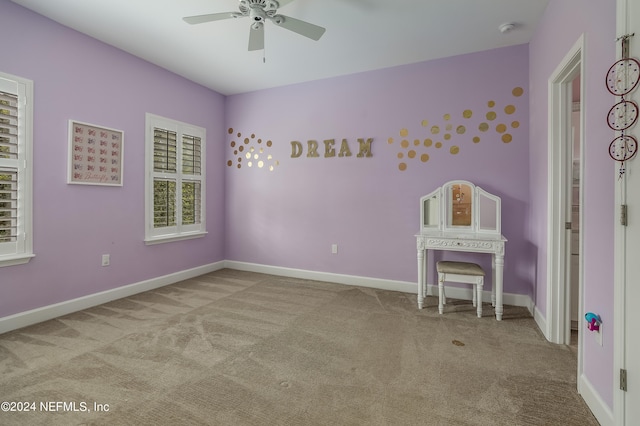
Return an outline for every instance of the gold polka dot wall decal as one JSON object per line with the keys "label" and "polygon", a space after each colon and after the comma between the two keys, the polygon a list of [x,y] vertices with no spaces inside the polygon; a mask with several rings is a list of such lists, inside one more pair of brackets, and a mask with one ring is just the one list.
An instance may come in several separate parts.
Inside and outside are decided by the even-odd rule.
{"label": "gold polka dot wall decal", "polygon": [[517,87],[512,90],[512,92],[513,96],[518,97],[520,97],[524,92],[523,88],[521,87]]}
{"label": "gold polka dot wall decal", "polygon": [[393,144],[394,140],[392,137],[389,137],[388,140],[388,144]]}
{"label": "gold polka dot wall decal", "polygon": [[403,141],[402,139],[401,146],[403,148],[408,148],[409,146],[409,141],[405,139]]}
{"label": "gold polka dot wall decal", "polygon": [[416,157],[416,151],[414,150],[410,150],[408,153],[408,157],[413,159],[414,158]]}
{"label": "gold polka dot wall decal", "polygon": [[464,118],[468,119],[472,117],[473,113],[472,111],[467,109],[463,111],[463,118]]}
{"label": "gold polka dot wall decal", "polygon": [[504,109],[505,113],[511,115],[509,114],[513,114],[516,110],[515,106],[513,105],[507,105]]}
{"label": "gold polka dot wall decal", "polygon": [[511,124],[512,128],[516,129],[517,128],[521,125],[520,124],[518,121],[513,121]]}
{"label": "gold polka dot wall decal", "polygon": [[436,142],[435,147],[439,149],[440,148],[441,148],[443,144],[440,142]]}
{"label": "gold polka dot wall decal", "polygon": [[460,149],[458,146],[452,146],[450,149],[450,153],[453,155],[457,155],[459,153]]}
{"label": "gold polka dot wall decal", "polygon": [[507,130],[507,126],[504,124],[498,124],[496,127],[496,131],[499,133],[503,133]]}
{"label": "gold polka dot wall decal", "polygon": [[400,130],[400,136],[402,137],[404,137],[408,136],[408,130],[405,128],[404,128]]}
{"label": "gold polka dot wall decal", "polygon": [[439,126],[432,126],[431,129],[431,133],[434,134],[439,134],[440,130]]}
{"label": "gold polka dot wall decal", "polygon": [[232,134],[233,132],[233,128],[229,128],[228,131],[229,134]]}
{"label": "gold polka dot wall decal", "polygon": [[494,111],[488,111],[486,115],[487,120],[491,121],[495,119],[497,115],[496,114]]}
{"label": "gold polka dot wall decal", "polygon": [[480,142],[480,138],[476,136],[476,137],[473,138],[473,142],[475,143],[479,143]]}
{"label": "gold polka dot wall decal", "polygon": [[445,113],[443,117],[444,119],[446,121],[450,120],[451,116],[451,115],[447,113],[446,115]]}
{"label": "gold polka dot wall decal", "polygon": [[428,120],[424,119],[421,123],[423,127],[427,127],[428,125]]}
{"label": "gold polka dot wall decal", "polygon": [[479,129],[481,132],[485,132],[489,129],[489,125],[487,123],[483,122],[484,123],[480,123],[479,128]]}
{"label": "gold polka dot wall decal", "polygon": [[512,140],[512,136],[509,134],[504,134],[502,137],[502,141],[505,143],[510,143]]}
{"label": "gold polka dot wall decal", "polygon": [[426,154],[422,154],[420,158],[422,162],[427,162],[429,159],[429,155],[425,153]]}
{"label": "gold polka dot wall decal", "polygon": [[[242,138],[242,143],[235,140],[231,141],[230,145],[233,150],[234,159],[228,161],[227,165],[232,166],[235,162],[240,170],[243,160],[248,167],[257,166],[261,168],[269,166],[267,161],[272,162],[274,157],[269,153],[266,162],[264,156],[268,148],[256,144],[262,144],[262,139],[257,139],[256,133],[252,133],[249,137]],[[268,141],[266,146],[271,147],[272,145],[272,141]],[[240,132],[236,132],[237,137],[241,137],[242,133]],[[231,134],[233,133],[233,129],[229,128]]]}
{"label": "gold polka dot wall decal", "polygon": [[445,136],[443,136],[446,141],[447,139],[447,141],[451,139],[451,134],[447,133],[445,134],[443,135]]}
{"label": "gold polka dot wall decal", "polygon": [[465,126],[461,125],[459,125],[456,129],[456,133],[459,134],[463,134],[467,131],[466,130]]}
{"label": "gold polka dot wall decal", "polygon": [[400,171],[405,171],[407,168],[407,164],[405,163],[400,163],[399,166],[398,165]]}
{"label": "gold polka dot wall decal", "polygon": [[489,108],[493,108],[495,105],[495,101],[488,101],[488,103],[487,104]]}
{"label": "gold polka dot wall decal", "polygon": [[425,139],[424,142],[424,146],[427,147],[431,147],[433,143],[434,142],[430,139]]}

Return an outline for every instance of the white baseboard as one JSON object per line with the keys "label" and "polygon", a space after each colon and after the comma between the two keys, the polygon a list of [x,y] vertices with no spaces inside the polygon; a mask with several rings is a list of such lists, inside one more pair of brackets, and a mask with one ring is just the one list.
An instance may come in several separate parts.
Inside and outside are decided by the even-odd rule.
{"label": "white baseboard", "polygon": [[224,261],[214,263],[143,281],[59,303],[31,310],[0,318],[0,334],[75,312],[129,296],[192,278],[224,268]]}
{"label": "white baseboard", "polygon": [[[386,290],[417,294],[417,283],[413,282],[380,279],[376,278],[313,271],[233,261],[225,261],[225,267],[233,269],[296,278],[314,280]],[[506,293],[503,296],[503,303],[509,305],[527,307],[530,312],[534,309],[530,296]],[[472,300],[472,293],[470,288],[452,287],[447,287],[447,297],[465,300]],[[427,284],[427,296],[437,296],[438,286]],[[491,291],[484,291],[482,300],[487,303],[491,302]]]}
{"label": "white baseboard", "polygon": [[282,276],[296,278],[336,283],[341,284],[358,286],[411,293],[417,293],[417,283],[356,276],[305,270],[250,263],[233,261],[226,261],[225,266],[232,269]]}
{"label": "white baseboard", "polygon": [[614,426],[614,417],[613,412],[603,400],[598,393],[593,387],[586,377],[583,374],[578,377],[578,391],[597,420],[602,426]]}
{"label": "white baseboard", "polygon": [[546,318],[539,310],[537,306],[535,306],[533,314],[534,319],[542,333],[547,340],[550,341],[550,337],[548,328]]}

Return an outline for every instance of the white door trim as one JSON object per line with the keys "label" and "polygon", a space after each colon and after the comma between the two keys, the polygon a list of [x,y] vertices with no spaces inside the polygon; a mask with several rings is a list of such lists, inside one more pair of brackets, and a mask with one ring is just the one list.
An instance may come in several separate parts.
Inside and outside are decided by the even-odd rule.
{"label": "white door trim", "polygon": [[[626,407],[626,396],[624,391],[620,390],[619,375],[620,369],[626,368],[626,322],[627,318],[626,303],[626,228],[620,225],[619,218],[620,205],[626,204],[627,192],[627,174],[623,175],[621,180],[617,178],[618,169],[616,164],[614,173],[616,177],[615,204],[616,211],[614,229],[614,302],[613,355],[613,409],[614,425],[623,426],[627,424],[625,417]],[[616,38],[634,30],[629,21],[629,0],[616,0]],[[616,43],[616,60],[622,56],[619,48],[619,43]],[[633,56],[633,48],[629,56]]]}
{"label": "white door trim", "polygon": [[[566,282],[567,265],[565,256],[569,247],[565,223],[571,220],[567,212],[567,203],[571,198],[567,182],[571,171],[568,165],[571,159],[568,141],[571,137],[571,82],[579,73],[585,82],[584,50],[584,36],[582,34],[549,78],[548,137],[548,218],[547,233],[548,242],[547,265],[547,289],[546,336],[549,341],[560,344],[567,344],[570,338],[568,325],[570,313],[568,295],[570,283]],[[581,148],[580,157],[584,155],[583,147],[585,114],[584,101],[584,84],[580,84],[580,98],[583,103],[580,112],[580,142]],[[579,344],[578,353],[578,375],[582,374],[582,352]],[[583,311],[582,286],[580,286],[579,297],[579,312]],[[582,333],[582,321],[578,321],[579,333]],[[581,168],[583,162],[581,157]]]}

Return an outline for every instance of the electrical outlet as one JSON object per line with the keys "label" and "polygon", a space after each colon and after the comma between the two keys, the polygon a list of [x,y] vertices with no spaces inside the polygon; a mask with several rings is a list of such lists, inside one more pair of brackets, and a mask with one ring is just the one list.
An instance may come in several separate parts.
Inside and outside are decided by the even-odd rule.
{"label": "electrical outlet", "polygon": [[603,326],[601,323],[599,329],[595,334],[595,338],[597,343],[601,346],[603,346],[603,335],[602,337],[603,330]]}
{"label": "electrical outlet", "polygon": [[102,266],[109,266],[110,264],[110,255],[108,254],[103,254],[102,257]]}
{"label": "electrical outlet", "polygon": [[332,244],[331,249],[331,253],[333,254],[337,254],[338,252],[338,244]]}

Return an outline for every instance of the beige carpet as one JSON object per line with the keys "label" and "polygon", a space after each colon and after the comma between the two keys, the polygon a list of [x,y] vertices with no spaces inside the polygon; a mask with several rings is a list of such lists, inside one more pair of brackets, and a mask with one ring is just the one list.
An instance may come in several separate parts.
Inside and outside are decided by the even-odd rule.
{"label": "beige carpet", "polygon": [[489,305],[484,306],[484,318],[478,319],[469,301],[450,301],[443,315],[438,315],[436,298],[428,298],[426,309],[417,310],[415,295],[236,271],[227,269],[15,331],[0,336],[0,400],[28,404],[29,412],[0,412],[1,425],[399,425],[598,425],[576,390],[576,356],[569,347],[547,343],[525,308],[506,306],[503,322],[496,322]]}

